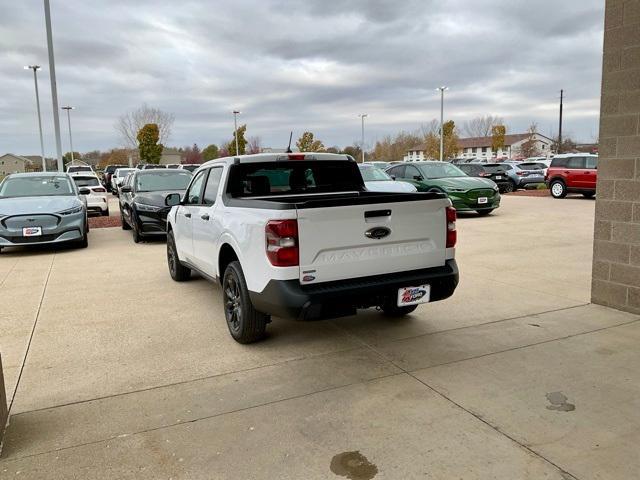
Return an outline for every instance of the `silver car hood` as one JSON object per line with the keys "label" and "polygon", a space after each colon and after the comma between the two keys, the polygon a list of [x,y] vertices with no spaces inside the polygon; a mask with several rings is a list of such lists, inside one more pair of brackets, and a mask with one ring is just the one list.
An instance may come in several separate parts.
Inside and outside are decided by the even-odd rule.
{"label": "silver car hood", "polygon": [[78,197],[71,195],[67,196],[48,196],[26,197],[18,197],[0,198],[0,216],[55,213],[82,205],[83,203]]}
{"label": "silver car hood", "polygon": [[388,180],[383,180],[381,181],[371,181],[365,182],[365,186],[367,190],[375,192],[402,192],[400,193],[409,192],[416,192],[417,190],[415,186],[409,183],[400,181]]}

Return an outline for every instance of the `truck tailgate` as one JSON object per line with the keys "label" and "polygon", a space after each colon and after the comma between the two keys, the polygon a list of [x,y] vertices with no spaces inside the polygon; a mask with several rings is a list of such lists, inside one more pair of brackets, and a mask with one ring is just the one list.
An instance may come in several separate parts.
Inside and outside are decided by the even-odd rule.
{"label": "truck tailgate", "polygon": [[354,278],[441,266],[445,264],[446,244],[446,208],[451,202],[445,198],[354,205],[320,208],[297,209],[300,264],[300,283],[307,284]]}

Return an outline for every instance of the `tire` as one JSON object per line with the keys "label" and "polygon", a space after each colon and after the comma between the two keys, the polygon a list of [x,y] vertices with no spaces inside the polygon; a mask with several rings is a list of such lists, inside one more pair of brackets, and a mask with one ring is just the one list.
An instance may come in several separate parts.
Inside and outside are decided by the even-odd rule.
{"label": "tire", "polygon": [[88,234],[89,230],[88,221],[85,225],[85,229],[84,234],[82,238],[76,242],[76,246],[79,248],[87,248],[88,246]]}
{"label": "tire", "polygon": [[227,267],[224,273],[222,284],[222,289],[225,318],[231,335],[238,343],[245,344],[252,343],[261,340],[265,337],[266,327],[270,320],[269,316],[256,310],[251,302],[249,294],[242,269],[238,261],[233,261]]}
{"label": "tire", "polygon": [[416,310],[418,305],[402,306],[401,308],[394,303],[389,303],[382,306],[382,310],[385,315],[391,317],[401,317],[409,314]]}
{"label": "tire", "polygon": [[477,211],[478,216],[487,216],[491,214],[494,210],[495,209],[491,209],[487,210],[483,210]]}
{"label": "tire", "polygon": [[101,211],[101,215],[104,216],[109,216],[110,213],[108,208],[105,210]]}
{"label": "tire", "polygon": [[553,180],[550,184],[550,192],[553,198],[560,199],[565,198],[567,194],[567,190],[566,186],[563,181],[559,180]]}
{"label": "tire", "polygon": [[516,188],[514,182],[510,181],[506,183],[505,183],[503,187],[502,186],[503,192],[504,193],[510,193],[516,190]]}
{"label": "tire", "polygon": [[127,222],[122,212],[122,208],[121,206],[120,216],[121,220],[121,224],[122,230],[131,230],[131,227]]}
{"label": "tire", "polygon": [[132,223],[131,228],[133,235],[133,240],[135,244],[139,243],[143,240],[143,236],[139,231],[139,227],[137,218],[134,211],[132,211],[131,214]]}
{"label": "tire", "polygon": [[182,282],[190,279],[191,274],[191,270],[180,263],[175,243],[175,239],[172,230],[167,235],[167,260],[170,274],[173,280],[178,282]]}
{"label": "tire", "polygon": [[595,196],[595,192],[584,192],[581,194],[585,197],[584,198],[590,199],[594,197]]}

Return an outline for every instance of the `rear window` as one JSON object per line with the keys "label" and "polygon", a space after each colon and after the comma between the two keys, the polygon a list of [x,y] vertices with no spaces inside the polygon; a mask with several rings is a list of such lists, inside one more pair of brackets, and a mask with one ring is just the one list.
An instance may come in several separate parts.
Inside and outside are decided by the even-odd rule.
{"label": "rear window", "polygon": [[506,171],[508,170],[507,165],[484,165],[483,168],[485,172],[490,174],[507,172]]}
{"label": "rear window", "polygon": [[97,177],[73,177],[74,181],[78,187],[87,187],[100,186],[100,183]]}
{"label": "rear window", "polygon": [[522,163],[518,165],[521,169],[530,170],[537,170],[545,168],[543,164],[535,163]]}
{"label": "rear window", "polygon": [[363,180],[356,163],[351,161],[282,161],[263,163],[248,163],[231,166],[227,191],[232,197],[249,197],[298,194],[329,193],[351,191],[364,191]]}

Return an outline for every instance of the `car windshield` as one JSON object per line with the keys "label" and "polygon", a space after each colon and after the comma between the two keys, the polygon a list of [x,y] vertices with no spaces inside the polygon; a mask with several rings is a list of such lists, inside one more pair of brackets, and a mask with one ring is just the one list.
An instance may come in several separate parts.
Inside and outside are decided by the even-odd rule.
{"label": "car windshield", "polygon": [[78,187],[87,187],[100,186],[100,183],[97,177],[73,177],[74,181]]}
{"label": "car windshield", "polygon": [[429,163],[418,166],[422,173],[426,178],[433,179],[441,178],[462,177],[468,176],[461,170],[457,167],[448,163]]}
{"label": "car windshield", "polygon": [[67,176],[30,176],[10,177],[6,178],[0,186],[0,198],[13,197],[52,196],[56,196],[75,195],[75,192]]}
{"label": "car windshield", "polygon": [[167,170],[163,171],[152,171],[142,174],[138,174],[136,178],[136,191],[139,192],[166,191],[173,190],[186,190],[192,176],[189,172],[178,171],[174,170]]}
{"label": "car windshield", "polygon": [[72,167],[69,167],[68,169],[68,173],[77,172],[92,172],[92,168],[88,166],[76,166]]}
{"label": "car windshield", "polygon": [[539,170],[544,168],[545,167],[541,164],[537,163],[522,163],[518,165],[519,168],[527,170]]}
{"label": "car windshield", "polygon": [[120,178],[125,177],[131,172],[136,170],[134,169],[120,169],[115,172],[115,175]]}
{"label": "car windshield", "polygon": [[365,182],[378,181],[387,181],[392,178],[383,171],[378,168],[374,167],[360,167],[360,171]]}

